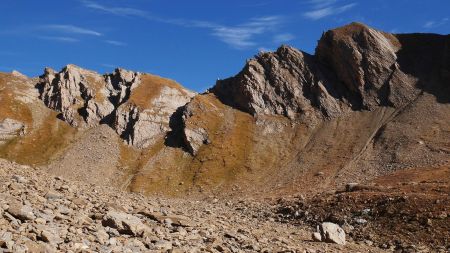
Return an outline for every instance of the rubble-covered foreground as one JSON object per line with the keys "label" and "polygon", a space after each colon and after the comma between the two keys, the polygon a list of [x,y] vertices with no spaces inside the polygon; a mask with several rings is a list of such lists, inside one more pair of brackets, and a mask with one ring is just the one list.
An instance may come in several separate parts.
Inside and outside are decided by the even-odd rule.
{"label": "rubble-covered foreground", "polygon": [[50,176],[39,169],[15,164],[1,159],[0,169],[0,252],[344,252],[380,252],[380,250],[363,245],[354,244],[351,240],[344,245],[315,242],[311,240],[312,227],[300,227],[279,223],[272,218],[271,207],[267,204],[250,201],[223,201],[216,199],[200,200],[163,199],[146,197],[140,194],[120,192],[115,189],[100,187],[80,182],[71,182],[59,177]]}

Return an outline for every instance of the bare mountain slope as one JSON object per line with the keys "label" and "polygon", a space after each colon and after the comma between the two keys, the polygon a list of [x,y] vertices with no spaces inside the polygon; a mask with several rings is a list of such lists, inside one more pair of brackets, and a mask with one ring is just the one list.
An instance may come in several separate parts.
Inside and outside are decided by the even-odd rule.
{"label": "bare mountain slope", "polygon": [[448,250],[449,194],[450,141],[450,35],[420,34],[389,34],[358,23],[352,24],[325,32],[319,41],[314,56],[285,45],[274,52],[261,53],[248,61],[237,75],[218,82],[204,94],[194,94],[171,80],[153,75],[118,69],[113,73],[102,75],[70,64],[58,72],[47,68],[41,78],[28,78],[18,73],[0,73],[0,157],[20,163],[37,166],[54,174],[99,185],[110,185],[135,192],[192,197],[254,198],[272,204],[272,210],[258,210],[259,214],[274,211],[277,221],[303,223],[314,226],[324,221],[331,221],[340,224],[354,240],[385,248],[407,250],[413,244],[424,245],[425,249]]}
{"label": "bare mountain slope", "polygon": [[[365,182],[400,169],[429,167],[433,165],[449,163],[449,96],[449,36],[425,34],[396,35],[378,31],[358,23],[352,24],[326,32],[319,41],[315,55],[310,55],[288,46],[282,46],[275,52],[262,53],[247,62],[242,71],[233,77],[220,81],[206,93],[196,95],[170,80],[151,75],[118,69],[114,73],[102,75],[70,65],[57,72],[47,68],[39,80],[4,74],[2,99],[24,113],[13,113],[11,107],[5,107],[2,118],[12,118],[3,124],[6,142],[2,147],[1,156],[25,163],[45,164],[53,172],[96,182],[115,182],[118,186],[135,191],[182,195],[205,191],[217,194],[243,194],[265,196],[277,196],[283,193],[314,193],[338,188],[349,182]],[[8,95],[8,88],[23,93],[23,89],[31,89],[33,107],[24,105],[19,95]],[[10,82],[17,82],[28,87],[11,87]],[[31,116],[33,110],[42,110],[35,117]],[[42,102],[51,109],[47,110],[42,106]]]}

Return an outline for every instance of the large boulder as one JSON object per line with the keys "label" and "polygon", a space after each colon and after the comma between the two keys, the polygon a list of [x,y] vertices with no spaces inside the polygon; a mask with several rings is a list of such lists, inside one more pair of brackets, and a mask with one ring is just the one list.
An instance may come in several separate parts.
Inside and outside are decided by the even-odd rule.
{"label": "large boulder", "polygon": [[8,207],[7,212],[9,213],[16,218],[21,220],[24,221],[29,220],[33,220],[35,217],[35,215],[31,206],[19,204],[20,203],[13,203]]}
{"label": "large boulder", "polygon": [[330,222],[323,222],[325,223],[321,223],[318,227],[318,232],[314,233],[313,234],[313,240],[318,241],[343,245],[347,244],[346,243],[346,238],[344,230],[338,225]]}
{"label": "large boulder", "polygon": [[114,211],[109,211],[103,218],[102,222],[103,226],[112,228],[117,229],[118,232],[124,234],[129,234],[135,236],[141,236],[149,227],[143,224],[141,220],[133,215],[122,212]]}

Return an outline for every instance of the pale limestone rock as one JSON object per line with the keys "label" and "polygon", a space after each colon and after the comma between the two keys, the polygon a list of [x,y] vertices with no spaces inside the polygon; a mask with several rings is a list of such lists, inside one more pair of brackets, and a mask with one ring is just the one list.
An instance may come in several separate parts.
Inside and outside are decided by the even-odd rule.
{"label": "pale limestone rock", "polygon": [[174,114],[177,109],[189,102],[194,93],[184,90],[168,87],[163,87],[161,90],[159,95],[151,101],[149,108],[140,108],[132,104],[124,104],[118,108],[115,125],[116,131],[130,144],[139,148],[144,148],[154,144],[155,137],[165,135],[170,129],[169,125],[170,121],[170,117]]}
{"label": "pale limestone rock", "polygon": [[0,144],[2,144],[9,140],[14,138],[25,134],[25,127],[24,123],[21,122],[13,119],[7,118],[0,122]]}
{"label": "pale limestone rock", "polygon": [[345,233],[343,229],[338,225],[330,222],[325,222],[321,224],[320,224],[318,228],[318,232],[320,233],[321,239],[322,241],[330,243],[334,243],[342,245],[345,245],[346,243]]}
{"label": "pale limestone rock", "polygon": [[201,146],[209,143],[208,134],[205,129],[201,128],[192,129],[188,128],[184,128],[183,132],[184,134],[185,142],[190,153],[194,155],[197,154],[198,151]]}
{"label": "pale limestone rock", "polygon": [[109,211],[104,217],[102,221],[103,226],[112,228],[116,229],[121,233],[126,234],[130,234],[136,236],[140,236],[149,228],[145,225],[144,225],[140,219],[130,214],[125,213],[116,211]]}

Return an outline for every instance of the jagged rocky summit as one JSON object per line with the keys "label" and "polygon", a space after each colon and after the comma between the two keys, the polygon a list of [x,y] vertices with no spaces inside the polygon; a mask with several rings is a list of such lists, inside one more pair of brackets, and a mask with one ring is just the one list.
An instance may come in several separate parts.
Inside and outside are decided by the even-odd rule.
{"label": "jagged rocky summit", "polygon": [[74,65],[67,65],[59,73],[47,67],[37,86],[42,100],[48,107],[61,113],[61,118],[74,127],[95,127],[102,123],[109,125],[130,144],[141,148],[149,146],[155,136],[165,134],[169,129],[170,116],[175,112],[177,108],[187,103],[195,94],[172,81],[147,74],[120,69],[116,69],[114,73],[102,75],[81,68]]}
{"label": "jagged rocky summit", "polygon": [[301,118],[305,121],[317,118],[326,118],[335,117],[348,110],[372,110],[379,106],[388,106],[399,107],[412,100],[419,91],[417,85],[417,77],[405,73],[401,64],[407,65],[412,63],[400,61],[398,54],[402,47],[402,37],[378,31],[359,23],[353,23],[347,26],[326,32],[319,41],[315,55],[311,55],[286,45],[281,46],[277,51],[261,53],[256,57],[248,61],[245,67],[238,75],[218,82],[210,91],[216,94],[223,102],[237,107],[252,114],[277,114],[286,116],[292,119]]}

